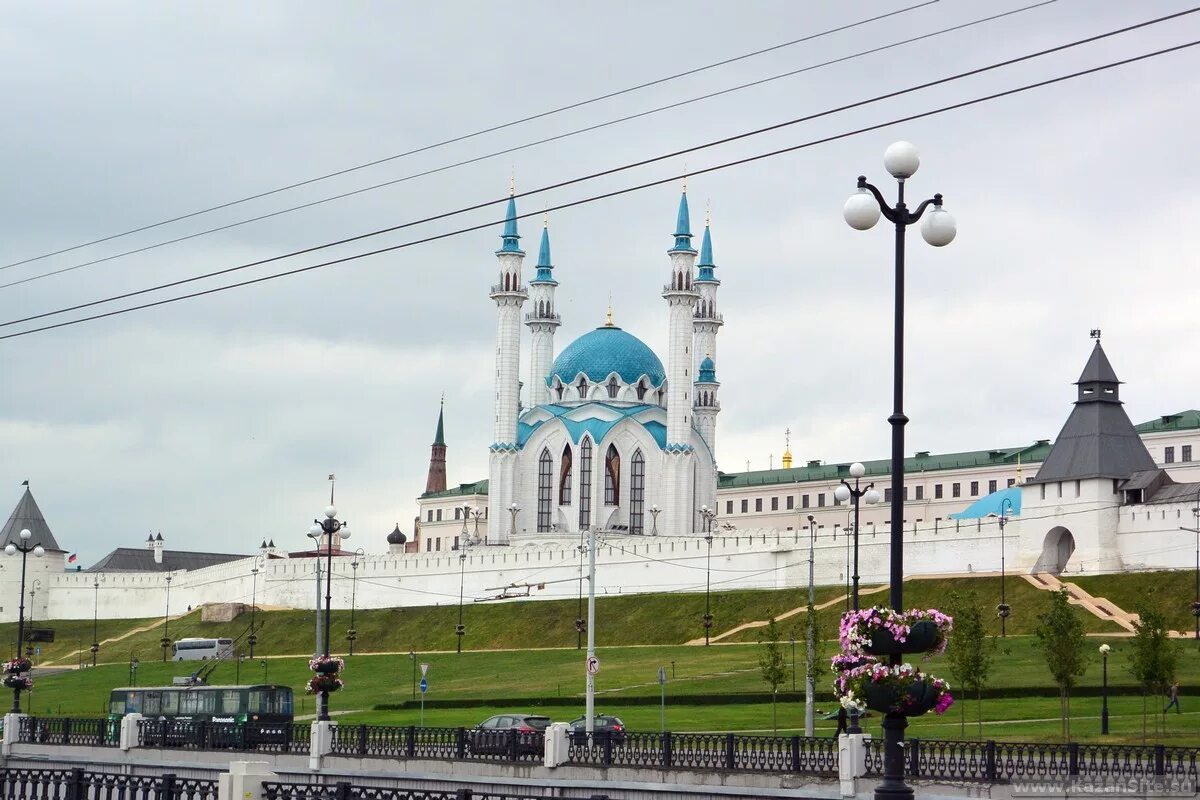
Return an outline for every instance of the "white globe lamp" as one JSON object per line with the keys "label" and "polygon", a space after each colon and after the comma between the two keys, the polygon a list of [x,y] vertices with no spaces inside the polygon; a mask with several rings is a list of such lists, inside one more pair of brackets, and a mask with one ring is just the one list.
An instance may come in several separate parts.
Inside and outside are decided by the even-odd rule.
{"label": "white globe lamp", "polygon": [[850,464],[849,471],[850,476],[856,479],[862,478],[865,474],[865,469],[864,465],[858,462]]}
{"label": "white globe lamp", "polygon": [[24,541],[30,540],[32,533],[27,529],[22,529],[19,533],[20,538]]}
{"label": "white globe lamp", "polygon": [[934,206],[925,216],[921,224],[921,234],[925,241],[932,246],[939,247],[947,245],[953,241],[956,235],[956,223],[951,214],[939,204]]}
{"label": "white globe lamp", "polygon": [[879,503],[881,499],[880,493],[876,490],[872,488],[866,492],[863,499],[869,505],[873,505]]}
{"label": "white globe lamp", "polygon": [[335,506],[330,505],[325,508],[324,513],[327,519],[332,519],[336,516],[337,512]]}
{"label": "white globe lamp", "polygon": [[918,170],[920,162],[918,151],[914,145],[906,141],[900,141],[894,143],[887,148],[884,155],[884,167],[894,177],[900,180],[908,179]]}
{"label": "white globe lamp", "polygon": [[851,496],[851,491],[846,485],[838,485],[834,491],[834,497],[839,502],[845,502],[849,500]]}
{"label": "white globe lamp", "polygon": [[44,556],[45,550],[43,546],[37,545],[33,550],[34,556],[39,558]]}
{"label": "white globe lamp", "polygon": [[845,204],[843,211],[844,218],[848,225],[856,230],[864,231],[872,228],[878,221],[881,215],[881,210],[875,198],[867,189],[863,188],[852,194]]}

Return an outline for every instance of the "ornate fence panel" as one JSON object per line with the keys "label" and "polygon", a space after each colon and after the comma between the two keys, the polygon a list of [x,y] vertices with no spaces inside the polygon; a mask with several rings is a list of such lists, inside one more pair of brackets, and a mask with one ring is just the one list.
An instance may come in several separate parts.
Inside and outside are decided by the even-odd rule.
{"label": "ornate fence panel", "polygon": [[208,779],[180,778],[170,773],[159,776],[139,776],[88,771],[82,768],[64,769],[23,769],[5,768],[0,771],[0,796],[7,800],[217,800],[217,781]]}
{"label": "ornate fence panel", "polygon": [[119,738],[119,722],[101,718],[39,717],[22,717],[20,720],[19,741],[23,743],[96,746],[116,746]]}
{"label": "ornate fence panel", "polygon": [[622,766],[739,771],[781,772],[832,775],[838,772],[837,740],[830,738],[820,738],[736,735],[732,734],[666,734],[627,733],[622,737],[598,737],[589,743],[584,737],[572,737],[569,752],[570,763],[604,766]]}
{"label": "ornate fence panel", "polygon": [[538,800],[543,796],[514,795],[474,790],[470,788],[443,791],[433,790],[422,790],[399,787],[359,786],[344,781],[325,785],[281,782],[263,782],[265,800]]}

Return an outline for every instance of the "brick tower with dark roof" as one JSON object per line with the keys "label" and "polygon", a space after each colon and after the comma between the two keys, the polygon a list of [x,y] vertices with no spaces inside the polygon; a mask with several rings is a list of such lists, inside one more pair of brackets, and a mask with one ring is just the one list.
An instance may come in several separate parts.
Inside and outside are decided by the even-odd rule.
{"label": "brick tower with dark roof", "polygon": [[431,447],[431,455],[427,477],[425,493],[441,492],[446,490],[447,486],[446,461],[446,446],[444,438],[444,399],[439,408],[439,414],[434,442]]}

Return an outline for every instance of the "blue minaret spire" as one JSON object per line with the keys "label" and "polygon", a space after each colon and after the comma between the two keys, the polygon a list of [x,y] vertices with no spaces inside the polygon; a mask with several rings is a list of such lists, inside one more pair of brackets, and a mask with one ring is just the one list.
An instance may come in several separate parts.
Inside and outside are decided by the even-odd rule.
{"label": "blue minaret spire", "polygon": [[510,185],[510,196],[507,204],[505,222],[502,237],[502,246],[499,252],[509,252],[522,253],[518,241],[520,237],[518,233],[516,213],[515,194],[515,180]]}
{"label": "blue minaret spire", "polygon": [[714,263],[712,253],[711,230],[710,219],[706,219],[705,228],[703,236],[698,265],[699,271],[697,281],[707,281],[718,282],[713,272],[716,265]]}
{"label": "blue minaret spire", "polygon": [[554,279],[552,274],[553,266],[547,220],[544,225],[541,237],[537,267],[537,273],[533,283],[557,283]]}
{"label": "blue minaret spire", "polygon": [[675,244],[671,251],[689,251],[694,253],[691,242],[692,235],[690,229],[690,217],[685,182],[678,209],[675,235]]}

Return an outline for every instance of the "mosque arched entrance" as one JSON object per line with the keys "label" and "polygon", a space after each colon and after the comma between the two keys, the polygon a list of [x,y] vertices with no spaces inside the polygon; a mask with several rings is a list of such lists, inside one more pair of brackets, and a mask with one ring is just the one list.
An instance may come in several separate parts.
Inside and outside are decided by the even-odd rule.
{"label": "mosque arched entrance", "polygon": [[1058,525],[1047,533],[1043,543],[1042,553],[1033,571],[1038,572],[1046,572],[1057,575],[1063,571],[1075,549],[1075,539],[1067,528]]}

